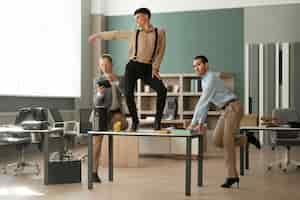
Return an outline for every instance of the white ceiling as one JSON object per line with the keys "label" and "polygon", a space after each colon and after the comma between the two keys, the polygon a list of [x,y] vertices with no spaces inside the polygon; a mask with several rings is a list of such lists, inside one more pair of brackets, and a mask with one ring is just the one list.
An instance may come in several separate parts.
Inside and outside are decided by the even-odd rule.
{"label": "white ceiling", "polygon": [[150,8],[152,12],[156,13],[167,12],[174,12],[187,11],[200,10],[215,9],[230,8],[247,7],[267,5],[280,5],[285,4],[300,3],[300,0],[92,0],[92,5],[91,10],[92,14],[104,14],[109,16],[112,15],[125,15],[132,14],[135,9],[139,7],[146,7]]}

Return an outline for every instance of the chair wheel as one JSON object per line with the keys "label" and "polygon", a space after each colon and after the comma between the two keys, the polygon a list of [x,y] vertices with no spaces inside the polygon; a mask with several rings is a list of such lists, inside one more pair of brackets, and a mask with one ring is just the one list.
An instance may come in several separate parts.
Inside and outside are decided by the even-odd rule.
{"label": "chair wheel", "polygon": [[272,168],[272,166],[268,166],[267,169],[269,172]]}
{"label": "chair wheel", "polygon": [[285,173],[287,173],[287,169],[285,169],[281,170]]}
{"label": "chair wheel", "polygon": [[281,170],[282,167],[282,164],[280,162],[278,166]]}

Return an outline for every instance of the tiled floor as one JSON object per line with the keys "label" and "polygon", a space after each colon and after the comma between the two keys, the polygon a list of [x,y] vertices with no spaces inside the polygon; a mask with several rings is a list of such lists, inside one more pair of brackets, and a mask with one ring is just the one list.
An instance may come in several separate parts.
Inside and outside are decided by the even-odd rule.
{"label": "tiled floor", "polygon": [[[296,200],[300,199],[300,170],[292,169],[286,174],[277,169],[270,171],[266,170],[267,163],[275,158],[274,152],[271,152],[269,147],[261,151],[252,150],[251,161],[251,170],[247,172],[246,176],[241,177],[240,189],[223,189],[218,186],[224,181],[224,165],[222,157],[219,151],[215,153],[210,153],[206,158],[204,162],[204,187],[199,189],[196,185],[196,162],[193,162],[193,166],[192,193],[191,197],[185,197],[184,192],[184,161],[179,160],[161,159],[140,159],[140,168],[119,169],[115,169],[115,178],[114,183],[109,183],[107,179],[107,169],[100,169],[103,181],[102,185],[97,183],[92,191],[87,190],[86,169],[86,163],[83,164],[83,180],[82,184],[57,185],[48,186],[44,186],[42,176],[26,175],[16,177],[8,175],[0,175],[0,200],[17,199],[22,199],[71,200],[85,200],[89,199],[106,200],[119,200],[123,199],[138,200],[153,200],[157,199],[172,200],[192,199],[211,200],[231,200],[235,199],[250,200],[257,200],[261,199],[268,200],[284,200],[282,199]],[[41,155],[32,155],[31,159],[41,158]],[[299,150],[293,152],[293,157],[297,157]],[[86,149],[84,148],[77,151],[81,152]],[[0,165],[4,164],[3,158],[1,161]]]}

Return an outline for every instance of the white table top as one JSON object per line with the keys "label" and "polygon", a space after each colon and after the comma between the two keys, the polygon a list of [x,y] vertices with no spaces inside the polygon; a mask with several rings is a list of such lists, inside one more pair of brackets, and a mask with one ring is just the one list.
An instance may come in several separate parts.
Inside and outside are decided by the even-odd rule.
{"label": "white table top", "polygon": [[107,131],[89,131],[88,134],[97,135],[103,135],[122,136],[143,136],[162,137],[186,137],[184,138],[191,137],[200,137],[198,136],[202,134],[191,133],[189,130],[177,129],[173,129],[175,130],[171,130],[171,133],[161,133],[157,131],[151,130],[138,130],[138,132],[129,132],[123,131],[119,132]]}
{"label": "white table top", "polygon": [[239,130],[255,130],[260,131],[258,130],[275,131],[300,131],[300,128],[283,127],[278,126],[276,127],[258,126],[244,126],[239,128],[241,129]]}

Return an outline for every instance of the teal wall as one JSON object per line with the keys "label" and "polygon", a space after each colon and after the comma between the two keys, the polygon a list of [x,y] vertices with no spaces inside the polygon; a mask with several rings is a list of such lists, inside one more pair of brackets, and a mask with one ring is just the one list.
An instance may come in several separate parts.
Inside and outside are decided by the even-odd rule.
{"label": "teal wall", "polygon": [[[244,43],[243,9],[226,9],[224,10],[214,10],[206,11],[184,12],[168,13],[154,14],[152,18],[152,23],[156,26],[166,28],[167,36],[167,44],[166,53],[161,68],[161,73],[184,73],[193,72],[192,65],[192,60],[195,55],[202,54],[207,56],[212,70],[215,71],[229,72],[234,73],[236,82],[236,90],[242,100],[244,87],[243,61]],[[113,55],[115,69],[118,74],[123,74],[125,65],[128,61],[128,41],[107,41],[108,53]],[[108,16],[107,30],[126,30],[135,28],[134,20],[133,16]]]}

